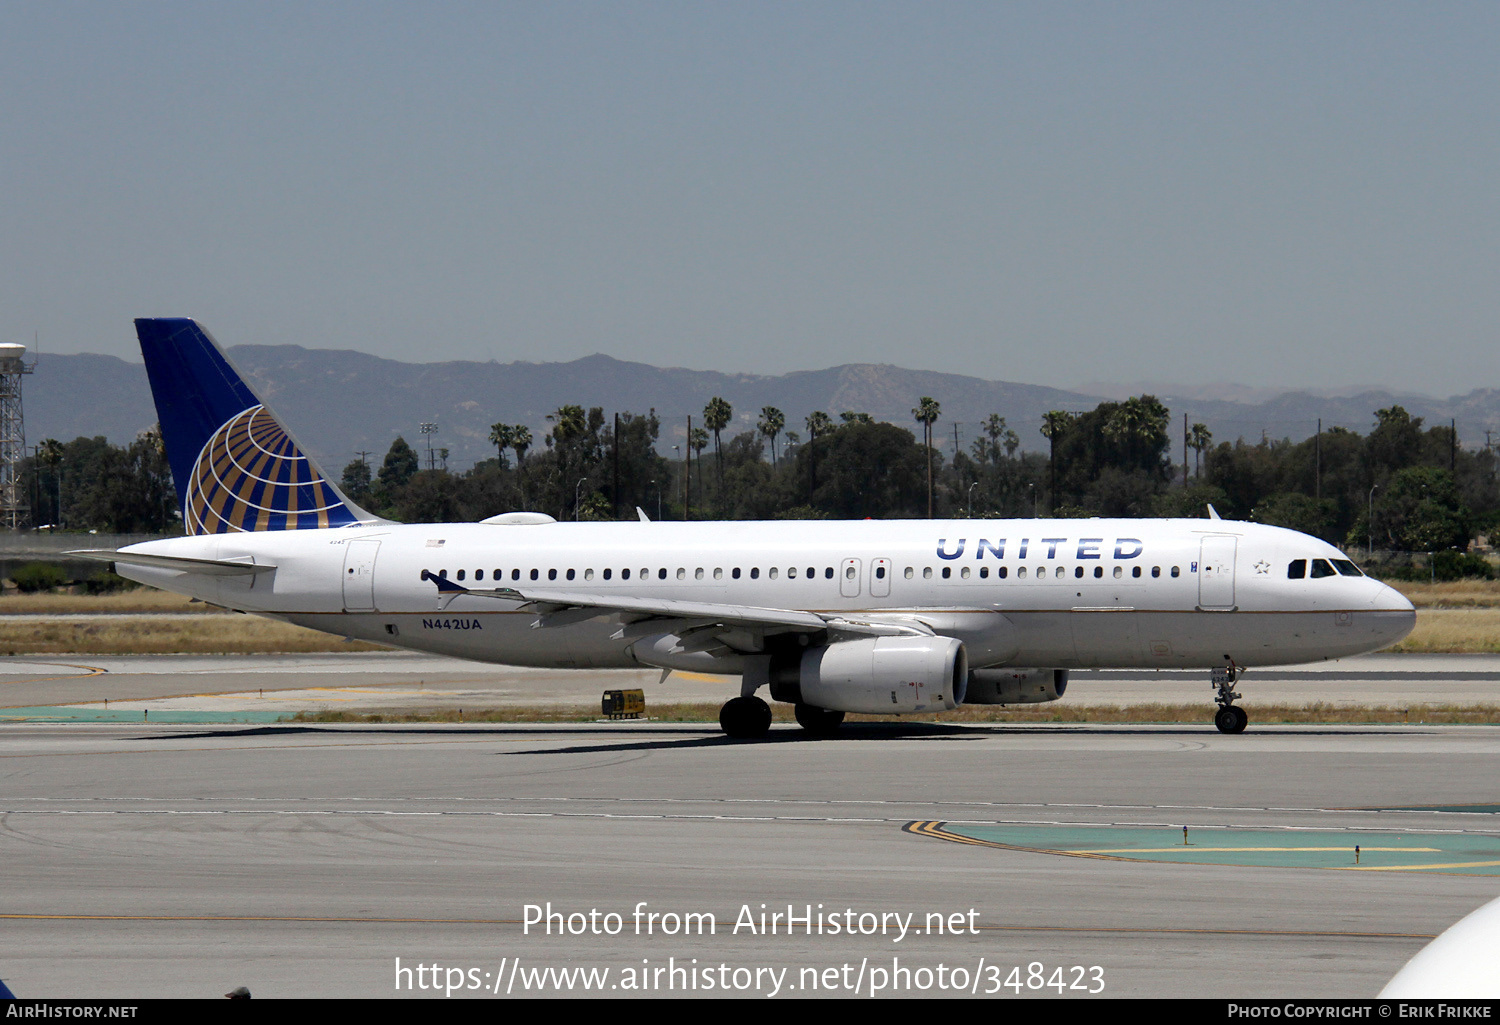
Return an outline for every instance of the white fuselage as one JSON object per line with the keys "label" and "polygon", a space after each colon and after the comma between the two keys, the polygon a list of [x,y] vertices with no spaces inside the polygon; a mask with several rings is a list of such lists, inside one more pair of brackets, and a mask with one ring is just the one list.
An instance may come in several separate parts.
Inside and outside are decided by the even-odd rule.
{"label": "white fuselage", "polygon": [[[530,596],[551,591],[833,613],[879,622],[912,623],[964,641],[970,666],[1173,668],[1304,663],[1371,651],[1399,641],[1414,625],[1414,610],[1398,592],[1364,575],[1288,576],[1289,563],[1344,559],[1332,545],[1286,529],[1229,520],[1079,520],[815,521],[385,525],[199,536],[150,542],[123,550],[201,559],[251,561],[276,567],[256,574],[208,575],[165,568],[118,565],[126,577],[240,611],[264,614],[330,633],[480,661],[546,667],[632,667],[663,664],[637,647],[619,616],[600,612],[550,622],[522,603],[465,593],[440,610],[436,587],[423,571],[478,589],[513,586]],[[723,673],[741,671],[731,658],[715,664]]]}

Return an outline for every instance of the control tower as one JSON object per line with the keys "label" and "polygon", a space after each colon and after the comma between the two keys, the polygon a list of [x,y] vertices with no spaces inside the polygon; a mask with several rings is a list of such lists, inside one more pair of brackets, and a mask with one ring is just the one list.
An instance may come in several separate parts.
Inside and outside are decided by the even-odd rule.
{"label": "control tower", "polygon": [[0,343],[0,527],[17,530],[29,509],[20,485],[20,468],[25,455],[25,437],[22,398],[22,376],[34,372],[35,364],[25,362],[26,346],[18,343]]}

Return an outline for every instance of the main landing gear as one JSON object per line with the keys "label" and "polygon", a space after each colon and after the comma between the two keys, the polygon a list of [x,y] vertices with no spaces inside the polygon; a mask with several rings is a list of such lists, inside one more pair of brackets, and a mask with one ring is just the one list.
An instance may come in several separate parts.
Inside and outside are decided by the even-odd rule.
{"label": "main landing gear", "polygon": [[1244,709],[1233,704],[1234,700],[1243,697],[1233,689],[1241,672],[1230,659],[1228,667],[1213,670],[1211,684],[1216,690],[1215,701],[1220,707],[1215,716],[1215,725],[1220,732],[1228,734],[1236,734],[1244,732],[1248,723],[1248,715]]}
{"label": "main landing gear", "polygon": [[738,697],[726,702],[721,709],[720,718],[721,727],[728,736],[735,739],[754,739],[762,737],[768,732],[772,719],[771,709],[765,701],[752,694]]}
{"label": "main landing gear", "polygon": [[798,702],[795,706],[795,716],[798,722],[808,734],[815,736],[828,736],[835,733],[844,720],[845,712],[825,709]]}

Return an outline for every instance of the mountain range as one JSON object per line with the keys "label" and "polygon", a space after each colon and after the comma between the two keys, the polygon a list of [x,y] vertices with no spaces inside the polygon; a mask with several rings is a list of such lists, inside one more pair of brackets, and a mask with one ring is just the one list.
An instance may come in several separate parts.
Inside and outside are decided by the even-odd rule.
{"label": "mountain range", "polygon": [[[823,370],[767,375],[661,368],[598,354],[565,363],[473,362],[406,363],[348,350],[317,350],[288,345],[230,347],[230,358],[315,459],[332,475],[363,451],[376,465],[398,434],[425,454],[419,423],[437,423],[431,445],[449,449],[448,466],[459,471],[496,454],[488,439],[492,423],[526,424],[541,451],[549,412],[568,403],[638,414],[654,408],[663,421],[659,449],[669,457],[685,436],[688,413],[700,426],[703,407],[716,394],[731,402],[736,417],[724,437],[753,427],[763,405],[782,409],[789,429],[804,433],[802,420],[810,411],[856,411],[918,430],[910,412],[922,396],[934,397],[943,410],[935,431],[940,446],[951,451],[955,421],[965,448],[981,433],[981,421],[998,412],[1020,436],[1022,450],[1041,451],[1047,446],[1038,429],[1047,410],[1087,411],[1103,400],[1102,395],[875,364],[848,364]],[[1233,386],[1218,386],[1193,396],[1157,394],[1173,413],[1174,458],[1179,458],[1182,418],[1208,425],[1216,440],[1305,439],[1321,424],[1368,432],[1376,410],[1398,403],[1433,425],[1455,419],[1462,444],[1473,449],[1487,444],[1486,430],[1500,437],[1500,389],[1484,388],[1446,399],[1373,390],[1343,396],[1289,391],[1267,398],[1264,391],[1245,390],[1246,401],[1235,401]],[[100,435],[124,444],[156,421],[144,367],[109,355],[44,355],[24,385],[27,441]],[[1121,397],[1120,387],[1098,387],[1099,392]]]}

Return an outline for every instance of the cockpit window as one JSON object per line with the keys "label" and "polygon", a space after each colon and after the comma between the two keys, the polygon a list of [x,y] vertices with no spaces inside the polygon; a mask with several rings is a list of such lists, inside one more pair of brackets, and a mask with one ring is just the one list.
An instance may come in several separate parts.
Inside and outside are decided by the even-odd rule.
{"label": "cockpit window", "polygon": [[1307,560],[1303,559],[1294,560],[1289,563],[1287,575],[1289,579],[1303,579],[1306,575]]}
{"label": "cockpit window", "polygon": [[1364,575],[1352,561],[1345,559],[1335,559],[1331,561],[1341,575],[1355,577]]}
{"label": "cockpit window", "polygon": [[1333,576],[1337,573],[1327,560],[1323,559],[1314,559],[1311,563],[1311,571],[1310,576],[1313,578],[1319,578]]}

